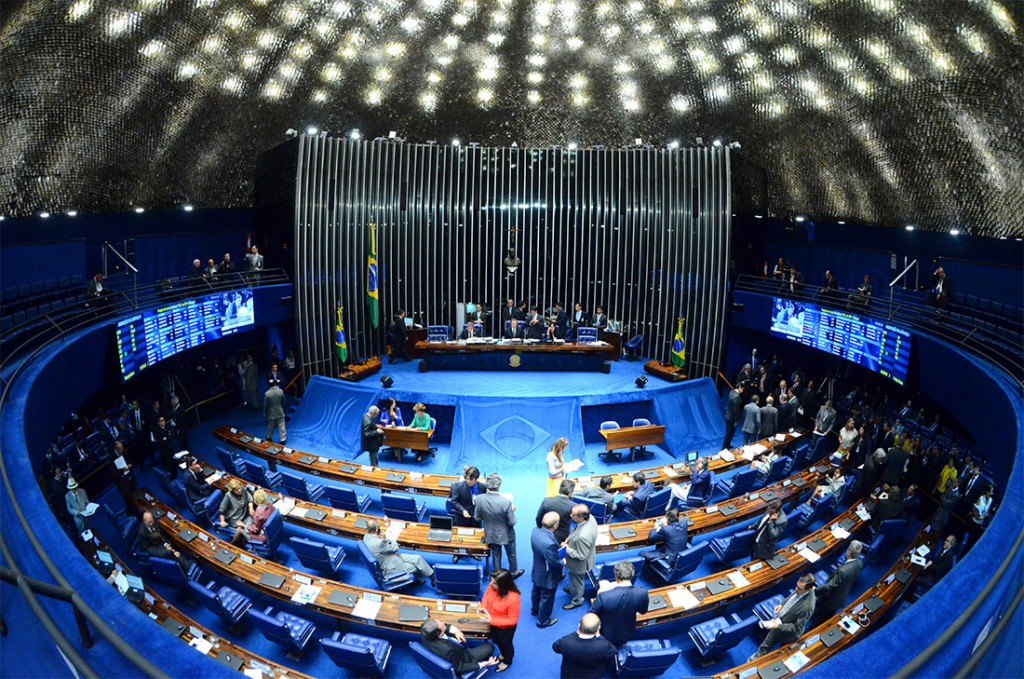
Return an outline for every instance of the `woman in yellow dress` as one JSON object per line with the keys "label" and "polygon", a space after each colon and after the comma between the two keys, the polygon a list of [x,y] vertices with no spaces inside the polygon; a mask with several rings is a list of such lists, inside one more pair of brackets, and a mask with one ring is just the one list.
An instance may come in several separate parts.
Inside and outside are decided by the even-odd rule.
{"label": "woman in yellow dress", "polygon": [[565,475],[563,467],[565,463],[563,452],[568,444],[568,440],[564,437],[556,440],[546,457],[548,472],[548,477],[545,497],[553,497],[557,495],[559,487]]}

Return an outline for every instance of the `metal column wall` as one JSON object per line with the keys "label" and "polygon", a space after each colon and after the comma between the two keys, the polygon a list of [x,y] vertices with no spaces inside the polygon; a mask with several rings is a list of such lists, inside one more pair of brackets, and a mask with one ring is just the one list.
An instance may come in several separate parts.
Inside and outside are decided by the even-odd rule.
{"label": "metal column wall", "polygon": [[[693,376],[714,376],[721,358],[727,314],[731,206],[729,148],[535,149],[445,146],[302,136],[295,189],[296,331],[305,374],[334,375],[338,368],[333,345],[335,303],[342,302],[351,361],[383,353],[387,323],[397,309],[403,308],[423,324],[462,325],[454,316],[456,302],[477,302],[496,310],[509,297],[546,308],[561,300],[569,313],[577,301],[590,313],[600,304],[612,319],[622,322],[624,338],[643,333],[645,355],[668,360],[678,315],[686,316],[687,370]],[[381,323],[376,332],[370,325],[364,295],[370,222],[376,223]],[[508,274],[502,260],[513,244],[522,262],[517,272]]]}

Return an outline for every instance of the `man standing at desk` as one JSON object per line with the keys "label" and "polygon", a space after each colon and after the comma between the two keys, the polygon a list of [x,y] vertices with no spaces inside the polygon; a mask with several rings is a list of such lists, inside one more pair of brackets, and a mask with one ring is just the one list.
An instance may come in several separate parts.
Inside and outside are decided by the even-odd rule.
{"label": "man standing at desk", "polygon": [[527,321],[526,333],[527,339],[536,340],[540,340],[544,336],[545,330],[545,326],[544,321],[540,314],[537,306],[532,306]]}
{"label": "man standing at desk", "polygon": [[722,445],[723,450],[732,448],[732,441],[736,427],[742,417],[743,407],[742,396],[745,386],[743,383],[737,383],[736,388],[729,392],[725,416],[726,428],[725,438]]}
{"label": "man standing at desk", "polygon": [[552,323],[548,327],[547,332],[549,340],[560,339],[565,339],[567,321],[567,317],[561,302],[556,302],[554,306],[553,314],[551,319]]}
{"label": "man standing at desk", "polygon": [[513,319],[522,320],[522,315],[519,309],[514,304],[513,299],[509,298],[502,310],[501,316],[502,330],[504,327],[505,322],[511,321]]}
{"label": "man standing at desk", "polygon": [[777,499],[773,499],[768,503],[766,512],[756,525],[754,543],[752,551],[752,559],[768,560],[774,557],[778,538],[783,534],[787,526],[788,520],[781,508],[781,502]]}
{"label": "man standing at desk", "polygon": [[396,359],[408,360],[406,349],[406,332],[405,313],[404,309],[399,309],[395,315],[390,329],[392,340],[392,350],[389,359],[389,364],[394,363]]}
{"label": "man standing at desk", "polygon": [[384,434],[383,427],[377,423],[377,418],[380,412],[378,406],[371,406],[367,412],[362,418],[361,429],[361,448],[369,453],[371,466],[378,467],[378,454]]}
{"label": "man standing at desk", "polygon": [[533,556],[532,578],[533,584],[531,595],[531,613],[538,618],[537,627],[542,629],[557,624],[557,618],[551,618],[556,589],[563,576],[563,561],[559,556],[559,544],[554,534],[559,524],[559,515],[552,511],[543,515],[542,526],[534,529],[531,538],[531,544]]}
{"label": "man standing at desk", "polygon": [[599,337],[607,326],[608,322],[608,318],[602,306],[597,306],[595,314],[591,320],[592,326],[598,329]]}

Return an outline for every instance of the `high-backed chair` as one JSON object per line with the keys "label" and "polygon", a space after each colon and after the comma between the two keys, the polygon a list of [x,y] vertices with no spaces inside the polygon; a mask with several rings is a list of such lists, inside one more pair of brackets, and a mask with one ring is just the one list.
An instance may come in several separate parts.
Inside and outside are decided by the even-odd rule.
{"label": "high-backed chair", "polygon": [[157,557],[149,557],[149,565],[155,578],[183,592],[190,592],[190,582],[199,580],[202,575],[200,567],[193,562],[187,572],[183,571],[176,560]]}
{"label": "high-backed chair", "polygon": [[686,498],[686,506],[689,508],[694,508],[707,506],[711,499],[714,493],[716,485],[716,477],[714,471],[708,471],[709,477],[708,483],[703,494],[697,491],[691,486]]}
{"label": "high-backed chair", "polygon": [[[642,445],[643,446],[634,447],[630,448],[630,458],[631,462],[635,461],[638,456],[641,459],[653,457],[653,453],[648,450],[647,447]],[[647,426],[651,425],[651,421],[647,418],[635,418],[632,423],[632,427]]]}
{"label": "high-backed chair", "polygon": [[422,522],[427,513],[425,505],[421,502],[417,502],[414,497],[402,494],[388,492],[384,492],[381,496],[384,514],[389,518],[412,522]]}
{"label": "high-backed chair", "polygon": [[742,557],[749,557],[752,550],[755,533],[755,529],[748,529],[729,536],[714,538],[711,542],[710,549],[721,562],[726,564]]}
{"label": "high-backed chair", "polygon": [[[436,454],[438,449],[437,446],[428,446],[427,454],[432,457]],[[430,417],[430,426],[432,431],[436,431],[437,427],[437,421],[435,417]]]}
{"label": "high-backed chair", "polygon": [[181,481],[172,477],[169,473],[155,467],[153,470],[157,477],[159,484],[165,493],[178,503],[186,503],[186,495],[184,487]]}
{"label": "high-backed chair", "polygon": [[337,631],[329,638],[320,639],[321,647],[327,655],[337,666],[351,670],[357,677],[366,677],[370,676],[379,677],[384,675],[391,652],[391,644],[386,640],[361,635],[350,632],[341,637],[341,632]]}
{"label": "high-backed chair", "polygon": [[281,472],[277,471],[270,471],[261,464],[254,462],[247,462],[246,465],[248,476],[246,477],[258,485],[268,489],[273,489],[282,486],[283,482]]}
{"label": "high-backed chair", "polygon": [[429,325],[427,332],[427,342],[447,342],[451,337],[449,326],[445,325]]}
{"label": "high-backed chair", "polygon": [[754,488],[758,471],[755,469],[745,469],[734,474],[730,477],[717,479],[714,490],[722,492],[727,498],[738,497]]}
{"label": "high-backed chair", "polygon": [[787,595],[780,593],[762,601],[753,606],[752,610],[755,615],[760,621],[767,622],[775,617],[775,608],[783,602]]}
{"label": "high-backed chair", "polygon": [[348,511],[359,513],[364,513],[370,505],[370,497],[366,494],[357,494],[353,489],[332,485],[325,486],[328,500],[332,507]]}
{"label": "high-backed chair", "polygon": [[662,557],[648,561],[649,570],[666,584],[671,584],[679,581],[698,568],[705,555],[710,551],[710,541],[702,541],[679,553],[676,558],[671,560],[667,557]]}
{"label": "high-backed chair", "polygon": [[405,571],[400,571],[388,576],[384,575],[380,566],[379,562],[369,549],[364,542],[360,540],[357,544],[361,560],[381,589],[385,591],[393,591],[414,583],[413,575]]}
{"label": "high-backed chair", "polygon": [[288,649],[287,657],[297,660],[301,655],[311,638],[316,628],[312,622],[297,616],[281,611],[274,613],[273,608],[269,606],[261,612],[251,607],[248,611],[248,615],[262,634],[269,640],[283,646]]}
{"label": "high-backed chair", "polygon": [[269,558],[274,557],[277,553],[284,538],[283,519],[282,513],[275,508],[271,515],[264,524],[264,534],[265,538],[262,542],[254,541],[249,543],[248,549],[262,556]]}
{"label": "high-backed chair", "polygon": [[[599,458],[603,458],[606,463],[612,460],[617,460],[621,458],[621,452],[616,450],[607,450],[599,453]],[[600,425],[599,429],[604,431],[615,430],[619,429],[620,427],[618,423],[614,421],[603,421]]]}
{"label": "high-backed chair", "polygon": [[409,642],[410,649],[416,662],[424,673],[433,679],[479,679],[488,673],[486,668],[460,675],[455,673],[454,666],[448,661],[433,653],[418,641]]}
{"label": "high-backed chair", "polygon": [[217,446],[216,451],[222,467],[225,470],[229,473],[239,477],[248,478],[246,464],[240,455],[223,447]]}
{"label": "high-backed chair", "polygon": [[689,629],[688,634],[698,652],[702,658],[714,659],[738,645],[756,626],[759,621],[757,615],[752,615],[742,619],[738,614],[733,614],[729,617],[717,617],[695,625]]}
{"label": "high-backed chair", "polygon": [[341,546],[330,546],[325,543],[293,535],[289,540],[289,544],[302,564],[306,567],[313,570],[327,572],[333,575],[339,574],[346,554]]}
{"label": "high-backed chair", "polygon": [[434,568],[435,586],[439,594],[454,597],[469,597],[475,599],[479,597],[483,576],[483,568],[479,565],[463,565],[438,563]]}
{"label": "high-backed chair", "polygon": [[576,496],[572,497],[573,502],[587,505],[590,510],[591,515],[598,524],[604,524],[607,519],[607,506],[604,501]]}
{"label": "high-backed chair", "polygon": [[620,677],[656,677],[662,675],[676,662],[681,650],[671,644],[669,640],[647,639],[627,641],[618,652],[615,659],[616,675]]}
{"label": "high-backed chair", "polygon": [[622,346],[627,360],[631,361],[639,359],[639,352],[643,339],[643,335],[638,333],[631,338]]}
{"label": "high-backed chair", "polygon": [[769,485],[785,476],[785,471],[792,458],[787,456],[781,456],[773,461],[767,472],[762,472],[758,469],[757,481],[758,485]]}
{"label": "high-backed chair", "polygon": [[228,586],[217,587],[214,580],[205,585],[193,580],[188,583],[201,604],[225,620],[233,627],[237,625],[251,607],[252,603],[251,599]]}
{"label": "high-backed chair", "polygon": [[131,545],[138,530],[139,524],[139,519],[124,512],[115,512],[105,503],[100,503],[100,510],[111,525],[117,532],[119,537],[123,540],[126,545]]}
{"label": "high-backed chair", "polygon": [[596,342],[598,338],[597,327],[582,326],[575,329],[576,342],[582,344]]}
{"label": "high-backed chair", "polygon": [[629,504],[625,505],[627,512],[631,514],[636,518],[643,519],[656,517],[664,515],[667,509],[669,503],[672,499],[672,492],[670,487],[666,487],[657,491],[647,498],[642,509],[635,509]]}
{"label": "high-backed chair", "polygon": [[601,580],[615,581],[614,568],[615,563],[625,560],[630,562],[634,569],[634,576],[632,580],[633,585],[642,572],[646,560],[643,557],[638,556],[625,559],[616,558],[616,559],[597,564],[593,570],[594,575],[596,579]]}
{"label": "high-backed chair", "polygon": [[324,489],[323,485],[316,483],[309,483],[303,477],[288,471],[282,471],[281,474],[284,484],[287,493],[296,498],[310,502],[318,502],[324,493]]}

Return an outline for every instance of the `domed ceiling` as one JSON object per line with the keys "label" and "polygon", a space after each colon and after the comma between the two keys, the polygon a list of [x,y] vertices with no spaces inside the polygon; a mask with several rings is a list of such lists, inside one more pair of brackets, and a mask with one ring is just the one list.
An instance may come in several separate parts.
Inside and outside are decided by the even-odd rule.
{"label": "domed ceiling", "polygon": [[923,227],[995,236],[1024,234],[1022,3],[1015,0],[597,0],[40,0],[0,3],[4,15],[0,38],[0,214],[25,215],[44,210],[110,211],[191,203],[203,207],[247,206],[253,203],[253,177],[258,155],[284,141],[286,130],[314,126],[333,134],[396,135],[411,141],[459,139],[489,145],[551,146],[644,144],[739,142],[742,172],[736,192],[761,192],[761,197],[737,195],[739,206],[894,226],[911,221]]}

